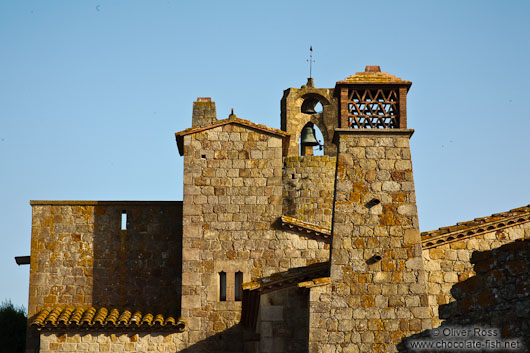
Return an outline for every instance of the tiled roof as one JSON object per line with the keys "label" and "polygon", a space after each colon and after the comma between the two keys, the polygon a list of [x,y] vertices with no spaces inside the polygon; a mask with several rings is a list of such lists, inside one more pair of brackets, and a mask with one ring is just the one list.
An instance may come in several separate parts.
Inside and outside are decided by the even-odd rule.
{"label": "tiled roof", "polygon": [[99,329],[103,330],[110,329],[114,330],[118,329],[137,330],[157,330],[182,332],[185,328],[186,324],[184,320],[175,316],[140,312],[141,311],[111,309],[104,307],[97,308],[93,307],[69,306],[46,307],[40,311],[29,325],[40,330],[45,329],[51,330],[58,329]]}
{"label": "tiled roof", "polygon": [[287,271],[275,273],[270,276],[261,278],[253,281],[244,283],[243,286],[243,290],[255,291],[256,290],[262,293],[270,292],[276,290],[296,286],[301,283],[302,283],[329,276],[329,262],[323,262],[319,263],[315,263],[304,267],[292,268]]}
{"label": "tiled roof", "polygon": [[339,84],[376,84],[383,83],[400,84],[409,86],[412,84],[410,81],[406,81],[393,75],[383,72],[378,71],[380,67],[374,66],[367,66],[365,72],[357,72],[355,75],[351,75],[343,80],[336,83]]}
{"label": "tiled roof", "polygon": [[328,240],[331,236],[331,230],[328,228],[322,227],[302,221],[298,219],[292,217],[286,216],[282,216],[280,219],[281,225],[285,228],[292,229],[304,234],[309,235],[315,235],[321,237]]}
{"label": "tiled roof", "polygon": [[298,287],[309,288],[325,285],[329,283],[331,283],[331,277],[319,277],[321,278],[316,278],[312,280],[302,282],[298,283]]}
{"label": "tiled roof", "polygon": [[247,327],[255,328],[259,311],[259,306],[261,294],[267,293],[277,290],[296,286],[307,288],[324,285],[330,283],[329,272],[329,262],[323,262],[321,263],[315,263],[304,267],[292,268],[287,271],[276,273],[270,276],[262,278],[249,282],[243,284],[243,295],[241,323]]}
{"label": "tiled roof", "polygon": [[248,127],[267,133],[281,136],[282,138],[287,139],[290,137],[290,133],[277,129],[269,127],[265,125],[253,123],[253,122],[233,116],[226,119],[216,121],[212,124],[205,126],[200,126],[192,127],[176,133],[175,134],[180,154],[183,155],[183,137],[187,135],[196,133],[214,128],[228,124],[235,124],[244,126]]}
{"label": "tiled roof", "polygon": [[495,214],[487,217],[477,218],[471,221],[457,223],[455,226],[443,227],[436,230],[424,232],[421,233],[422,245],[423,249],[431,248],[472,237],[489,232],[498,230],[529,222],[530,222],[530,205]]}

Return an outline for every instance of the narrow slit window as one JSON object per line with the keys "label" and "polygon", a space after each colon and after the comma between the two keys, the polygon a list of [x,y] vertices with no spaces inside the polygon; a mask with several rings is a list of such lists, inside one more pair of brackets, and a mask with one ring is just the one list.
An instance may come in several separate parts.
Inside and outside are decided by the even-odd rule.
{"label": "narrow slit window", "polygon": [[235,301],[241,301],[242,299],[242,291],[243,277],[243,273],[240,271],[239,271],[235,273],[235,292],[234,290],[235,296]]}
{"label": "narrow slit window", "polygon": [[219,300],[222,301],[226,301],[226,273],[223,271],[222,270],[219,274]]}
{"label": "narrow slit window", "polygon": [[124,210],[121,215],[121,230],[126,230],[127,228],[127,212]]}

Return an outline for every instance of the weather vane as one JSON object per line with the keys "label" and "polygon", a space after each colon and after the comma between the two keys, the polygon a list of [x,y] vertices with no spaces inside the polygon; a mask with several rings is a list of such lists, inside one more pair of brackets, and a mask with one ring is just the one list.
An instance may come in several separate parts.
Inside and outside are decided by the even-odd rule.
{"label": "weather vane", "polygon": [[310,46],[310,58],[305,61],[308,61],[310,64],[310,76],[308,77],[312,78],[312,63],[315,62],[312,58],[312,46]]}

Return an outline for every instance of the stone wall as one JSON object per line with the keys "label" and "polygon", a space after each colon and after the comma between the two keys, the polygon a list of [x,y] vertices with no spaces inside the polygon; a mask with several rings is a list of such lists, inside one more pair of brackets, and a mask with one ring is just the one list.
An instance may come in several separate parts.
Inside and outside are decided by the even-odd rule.
{"label": "stone wall", "polygon": [[[311,294],[311,300],[316,309],[311,312],[310,341],[310,352],[393,352],[403,337],[431,327],[422,258],[409,145],[410,130],[393,129],[370,131],[338,129],[336,139],[338,146],[335,208],[331,262],[331,276],[333,283],[328,293]],[[345,329],[347,323],[349,330]]]}
{"label": "stone wall", "polygon": [[[182,202],[119,202],[97,201],[32,201],[32,232],[28,317],[30,322],[42,308],[65,305],[131,307],[135,309],[177,313],[180,305],[182,210]],[[28,329],[27,348],[29,352],[39,344],[38,334],[32,329]],[[127,212],[127,230],[122,230],[122,213]]]}
{"label": "stone wall", "polygon": [[336,157],[324,156],[292,156],[284,158],[283,179],[283,215],[293,217],[308,223],[311,223],[322,227],[331,228],[331,224],[336,162]]}
{"label": "stone wall", "polygon": [[309,291],[304,288],[293,287],[276,291],[261,295],[259,313],[256,330],[260,337],[259,350],[260,353],[270,353],[295,352],[303,353],[308,351],[308,337],[309,333],[308,329],[309,317]]}
{"label": "stone wall", "polygon": [[451,292],[456,301],[440,306],[440,317],[445,320],[444,324],[449,325],[491,327],[499,330],[503,338],[518,338],[525,343],[527,348],[530,346],[530,237],[507,244],[495,249],[474,252],[470,261],[473,266],[474,275],[463,281],[452,286]]}
{"label": "stone wall", "polygon": [[[437,306],[440,320],[436,321],[432,330],[427,330],[419,334],[404,338],[399,352],[413,352],[411,345],[423,341],[436,341],[455,342],[455,338],[465,331],[469,332],[467,341],[480,341],[487,351],[527,352],[530,345],[530,268],[530,238],[528,234],[529,227],[517,226],[502,232],[516,231],[504,235],[491,233],[480,239],[473,238],[452,243],[453,247],[444,246],[443,251],[431,253],[431,255],[448,255],[450,260],[432,259],[428,263],[433,264],[449,261],[445,266],[453,266],[447,270],[451,277],[460,275],[459,281],[448,280],[440,285],[436,282],[437,287],[443,298],[449,298],[451,302]],[[453,270],[459,267],[464,268],[464,272]],[[478,246],[485,250],[471,250]],[[522,235],[526,233],[524,238],[513,239]],[[511,348],[503,350],[504,346]]]}
{"label": "stone wall", "polygon": [[40,334],[40,353],[54,353],[58,352],[65,353],[94,352],[173,352],[182,351],[185,346],[186,333],[129,333],[85,332],[81,331],[80,332],[54,333],[45,332]]}
{"label": "stone wall", "polygon": [[[33,215],[30,276],[30,289],[28,315],[30,319],[43,306],[66,305],[128,306],[164,310],[177,308],[180,300],[179,286],[180,274],[180,245],[182,204],[177,202],[62,202],[33,201],[32,206]],[[127,230],[121,230],[122,211],[127,211]]]}
{"label": "stone wall", "polygon": [[437,326],[443,321],[439,319],[438,307],[449,303],[455,300],[451,292],[454,285],[467,279],[476,276],[473,263],[470,261],[474,252],[491,250],[512,242],[517,239],[530,238],[530,222],[501,230],[489,232],[478,236],[423,250],[424,265],[427,282],[427,289],[433,322],[433,326]]}
{"label": "stone wall", "polygon": [[[223,337],[223,342],[242,343],[241,332],[238,325],[242,304],[234,299],[234,272],[242,271],[245,283],[251,279],[329,259],[329,244],[278,229],[275,225],[282,214],[282,136],[233,123],[220,126],[184,136],[184,214],[182,315],[188,321],[189,341],[192,346],[201,340],[203,345],[208,345],[214,337]],[[227,283],[227,301],[220,301],[219,275],[221,271],[226,273]],[[234,351],[242,350],[242,346],[235,344],[230,348]],[[213,344],[211,349],[221,349],[219,344]]]}

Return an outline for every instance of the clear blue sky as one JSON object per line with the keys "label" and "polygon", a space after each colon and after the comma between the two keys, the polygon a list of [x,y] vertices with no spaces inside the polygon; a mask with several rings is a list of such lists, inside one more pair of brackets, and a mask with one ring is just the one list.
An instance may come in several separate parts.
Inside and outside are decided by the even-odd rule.
{"label": "clear blue sky", "polygon": [[316,87],[334,87],[334,83],[370,65],[380,65],[382,70],[414,82],[408,96],[408,126],[416,130],[411,143],[421,230],[424,231],[529,204],[530,59],[530,2],[526,1],[207,1],[22,1],[8,0],[0,2],[0,238],[0,300],[10,298],[15,304],[27,306],[29,266],[16,267],[13,256],[30,254],[31,209],[28,200],[180,200],[182,196],[182,160],[178,154],[173,134],[190,126],[192,103],[198,96],[211,96],[216,103],[219,118],[227,117],[232,106],[239,117],[279,128],[282,90],[304,84],[308,75],[308,47],[313,45],[315,63],[313,69]]}

